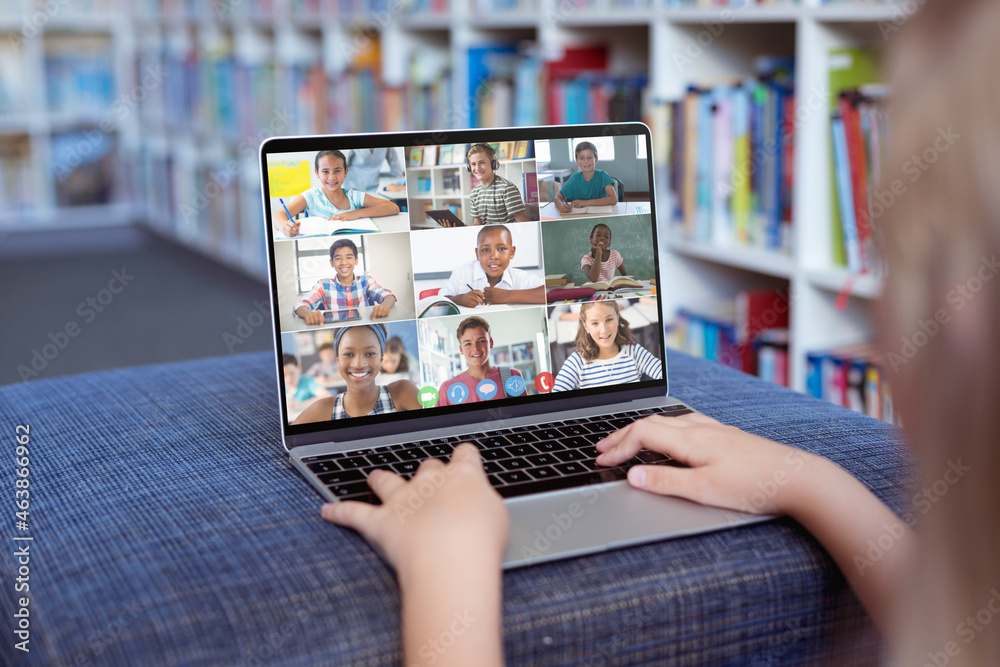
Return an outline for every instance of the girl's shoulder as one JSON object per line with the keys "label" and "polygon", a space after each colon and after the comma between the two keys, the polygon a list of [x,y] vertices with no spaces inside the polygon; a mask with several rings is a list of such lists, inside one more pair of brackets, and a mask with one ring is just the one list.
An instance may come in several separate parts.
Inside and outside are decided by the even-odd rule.
{"label": "girl's shoulder", "polygon": [[390,383],[384,386],[389,392],[393,402],[397,409],[408,410],[416,409],[420,407],[417,400],[417,389],[415,384],[411,381],[407,379],[401,379]]}
{"label": "girl's shoulder", "polygon": [[360,208],[364,206],[365,193],[352,188],[348,188],[343,190],[347,196],[349,201],[354,208]]}

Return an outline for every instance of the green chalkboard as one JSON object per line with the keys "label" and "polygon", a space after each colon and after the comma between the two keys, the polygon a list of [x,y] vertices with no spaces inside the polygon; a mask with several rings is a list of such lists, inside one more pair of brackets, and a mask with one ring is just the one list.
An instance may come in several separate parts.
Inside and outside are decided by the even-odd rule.
{"label": "green chalkboard", "polygon": [[586,279],[581,269],[581,258],[590,251],[589,235],[592,229],[598,223],[607,225],[612,231],[611,248],[621,253],[626,270],[637,280],[650,280],[655,274],[655,262],[652,241],[652,217],[646,214],[563,220],[542,221],[544,269],[546,275],[569,273],[569,280],[582,284]]}

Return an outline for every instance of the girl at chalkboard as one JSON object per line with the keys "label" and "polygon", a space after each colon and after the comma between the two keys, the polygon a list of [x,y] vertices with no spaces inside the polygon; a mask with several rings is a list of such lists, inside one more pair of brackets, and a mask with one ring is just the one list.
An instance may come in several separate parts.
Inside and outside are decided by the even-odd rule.
{"label": "girl at chalkboard", "polygon": [[581,267],[589,282],[598,282],[611,280],[614,276],[617,268],[623,276],[628,275],[624,263],[622,255],[616,250],[610,249],[611,237],[611,229],[605,224],[599,223],[593,227],[589,237],[590,245],[590,252],[581,258]]}
{"label": "girl at chalkboard", "polygon": [[644,375],[657,379],[662,379],[662,365],[659,359],[637,343],[627,320],[620,314],[618,303],[614,300],[583,303],[580,310],[579,326],[575,344],[575,350],[566,360],[556,376],[553,391],[562,391],[635,382],[639,381]]}

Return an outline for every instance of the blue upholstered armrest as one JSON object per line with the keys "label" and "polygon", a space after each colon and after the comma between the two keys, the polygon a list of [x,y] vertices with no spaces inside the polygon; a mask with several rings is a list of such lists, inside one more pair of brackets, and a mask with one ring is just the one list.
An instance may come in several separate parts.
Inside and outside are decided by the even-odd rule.
{"label": "blue upholstered armrest", "polygon": [[[30,654],[21,654],[6,638],[0,645],[2,664],[249,664],[397,664],[399,660],[399,600],[394,576],[358,535],[322,522],[319,497],[290,466],[280,444],[273,360],[267,353],[110,371],[1,387],[0,401],[6,457],[1,482],[6,490],[5,551],[12,551],[14,425],[30,424],[30,529],[30,549]],[[795,522],[783,520],[511,571],[504,575],[505,647],[509,664],[796,664],[832,655],[843,665],[852,649],[861,663],[873,662],[881,649],[873,628],[829,557]],[[906,509],[903,487],[913,465],[890,426],[684,355],[670,353],[671,393],[721,421],[828,457],[855,474],[898,514]],[[14,558],[1,557],[0,613],[9,628],[16,605]]]}

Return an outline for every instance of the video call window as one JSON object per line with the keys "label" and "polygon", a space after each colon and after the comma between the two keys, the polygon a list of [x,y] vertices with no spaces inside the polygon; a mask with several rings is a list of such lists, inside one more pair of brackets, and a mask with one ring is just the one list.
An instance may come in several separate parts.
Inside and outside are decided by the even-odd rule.
{"label": "video call window", "polygon": [[[475,143],[396,148],[393,161],[374,168],[344,152],[356,179],[369,166],[367,189],[346,178],[339,186],[398,202],[399,207],[378,217],[372,231],[328,231],[317,236],[276,233],[271,240],[276,272],[287,416],[290,424],[320,400],[302,423],[363,416],[345,394],[358,380],[339,364],[334,342],[339,331],[363,331],[381,325],[387,330],[372,384],[392,388],[394,411],[422,410],[661,379],[662,367],[645,141],[635,136],[601,136],[493,143],[497,166],[468,168],[467,153]],[[309,189],[334,191],[338,183],[314,169],[317,156],[338,166],[342,160],[308,151],[268,156],[268,172],[284,199],[269,190],[270,211],[287,219],[289,200]],[[506,224],[474,225],[473,197],[497,209],[506,195],[479,192],[479,175],[492,176],[518,199]],[[385,294],[381,302],[363,289],[345,305],[325,297],[338,276],[337,290],[354,288],[348,282],[375,283]],[[346,270],[332,252],[344,240],[354,243],[353,264]],[[602,315],[616,324],[584,324],[580,312]],[[593,177],[599,178],[602,191],[595,194],[586,189]],[[292,219],[303,220],[315,213],[291,209]],[[594,157],[576,150],[586,141],[594,146]],[[570,197],[556,198],[581,186],[583,191]],[[323,285],[321,306],[315,295],[317,285]],[[569,201],[573,208],[557,208],[558,201]],[[310,312],[298,310],[308,299]]]}
{"label": "video call window", "polygon": [[[330,253],[331,237],[320,237],[295,241],[296,253],[295,255],[300,295],[310,293],[317,280],[330,276]],[[336,239],[345,238],[351,240],[355,243],[358,250],[355,270],[355,274],[366,274],[365,253],[366,242],[364,236],[337,236]]]}

